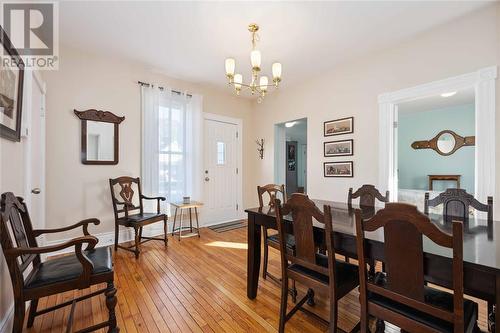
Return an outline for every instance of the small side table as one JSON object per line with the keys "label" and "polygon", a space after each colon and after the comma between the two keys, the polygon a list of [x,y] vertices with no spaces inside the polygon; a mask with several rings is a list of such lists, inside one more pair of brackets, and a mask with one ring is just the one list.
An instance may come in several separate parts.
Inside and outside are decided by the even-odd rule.
{"label": "small side table", "polygon": [[[198,217],[198,213],[197,208],[203,206],[203,203],[195,201],[191,201],[190,203],[179,202],[175,203],[171,203],[171,206],[175,207],[174,222],[173,224],[172,235],[174,238],[175,233],[178,232],[179,242],[183,236],[182,235],[182,230],[190,230],[191,234],[195,228],[196,229],[198,237],[200,237]],[[187,209],[189,210],[189,219],[190,221],[189,226],[183,226],[182,221],[183,223],[182,212]],[[196,227],[193,228],[192,219],[192,212],[194,208],[196,223]],[[180,209],[180,216],[179,227],[176,228],[177,214]],[[190,237],[189,235],[184,237]]]}

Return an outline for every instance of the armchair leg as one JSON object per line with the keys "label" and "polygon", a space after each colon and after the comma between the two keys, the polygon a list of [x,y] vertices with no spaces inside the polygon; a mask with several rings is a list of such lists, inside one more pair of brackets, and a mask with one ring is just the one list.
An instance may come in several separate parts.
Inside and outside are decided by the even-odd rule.
{"label": "armchair leg", "polygon": [[24,321],[25,313],[25,304],[24,300],[20,299],[15,301],[15,308],[12,333],[22,333]]}
{"label": "armchair leg", "polygon": [[38,299],[35,299],[30,302],[30,307],[28,319],[27,323],[27,327],[30,328],[33,326],[34,321],[36,312],[38,305]]}
{"label": "armchair leg", "polygon": [[118,249],[119,237],[119,225],[115,223],[115,245],[114,243],[115,253]]}
{"label": "armchair leg", "polygon": [[137,260],[139,258],[140,250],[140,232],[138,227],[136,227],[134,228],[135,238],[135,256]]}
{"label": "armchair leg", "polygon": [[168,221],[166,216],[164,219],[164,243],[166,247],[168,244],[168,237],[167,239],[168,231],[167,233],[168,227]]}
{"label": "armchair leg", "polygon": [[117,303],[116,293],[117,291],[115,287],[113,282],[108,282],[107,287],[107,289],[105,293],[106,297],[106,306],[108,310],[109,314],[109,328],[108,332],[111,333],[117,333],[119,332],[119,328],[117,327],[117,323],[115,311],[115,307]]}

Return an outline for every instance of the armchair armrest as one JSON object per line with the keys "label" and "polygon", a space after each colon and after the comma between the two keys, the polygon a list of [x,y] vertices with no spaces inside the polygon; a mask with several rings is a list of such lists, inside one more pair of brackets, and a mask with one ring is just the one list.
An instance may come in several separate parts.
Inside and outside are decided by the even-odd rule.
{"label": "armchair armrest", "polygon": [[155,197],[150,197],[143,195],[141,195],[141,199],[152,200],[157,200],[157,212],[159,215],[161,211],[160,206],[160,201],[164,201],[167,199],[164,197],[159,196]]}
{"label": "armchair armrest", "polygon": [[83,227],[83,233],[85,236],[89,236],[88,227],[89,224],[99,225],[100,223],[99,219],[94,218],[90,218],[81,221],[73,225],[68,226],[60,228],[50,229],[41,229],[33,230],[34,236],[37,237],[43,234],[51,233],[55,233],[62,232],[74,229],[79,227]]}
{"label": "armchair armrest", "polygon": [[167,198],[159,196],[155,197],[147,197],[149,196],[142,195],[141,197],[142,199],[151,200],[158,200],[165,201],[166,199]]}
{"label": "armchair armrest", "polygon": [[28,248],[24,247],[11,248],[4,251],[5,256],[17,258],[22,255],[31,254],[36,254],[49,253],[64,249],[75,245],[75,254],[77,258],[82,266],[82,273],[78,280],[78,286],[83,289],[90,286],[90,279],[94,266],[90,260],[82,250],[82,245],[85,243],[89,244],[85,250],[93,250],[98,241],[97,238],[93,236],[86,236],[82,237],[79,237],[60,244],[50,246],[38,247],[32,247]]}

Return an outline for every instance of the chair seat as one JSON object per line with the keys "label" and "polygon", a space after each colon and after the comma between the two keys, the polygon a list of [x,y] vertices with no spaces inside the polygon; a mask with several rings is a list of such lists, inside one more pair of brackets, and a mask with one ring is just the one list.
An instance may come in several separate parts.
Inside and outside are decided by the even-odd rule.
{"label": "chair seat", "polygon": [[[268,236],[268,244],[274,248],[279,249],[279,234],[273,234],[275,235]],[[286,235],[286,247],[291,250],[294,250],[295,248],[295,239],[293,235],[287,234]]]}
{"label": "chair seat", "polygon": [[140,214],[129,215],[128,217],[122,217],[118,219],[119,223],[124,224],[139,224],[146,221],[150,220],[154,220],[159,221],[164,219],[165,215],[166,214],[150,213],[144,213]]}
{"label": "chair seat", "polygon": [[[432,316],[400,303],[374,293],[368,293],[368,301],[372,302],[378,305],[389,309],[406,317],[422,323],[435,329],[440,332],[454,332],[453,324],[444,320]],[[453,311],[453,294],[430,287],[424,285],[424,292],[425,302],[430,305],[449,311]],[[464,299],[464,332],[473,332],[478,316],[478,304],[468,299]],[[378,285],[384,286],[385,282],[385,278],[381,277],[382,274],[378,273],[376,279]]]}
{"label": "chair seat", "polygon": [[[41,263],[37,270],[31,275],[29,279],[25,281],[25,288],[29,289],[71,280],[79,278],[82,272],[82,266],[75,254],[74,254],[48,260],[48,261]],[[102,247],[89,251],[83,251],[93,264],[94,266],[92,273],[94,275],[105,273],[109,273],[113,271],[112,255],[110,247]]]}
{"label": "chair seat", "polygon": [[[344,295],[359,285],[359,271],[357,266],[343,261],[336,260],[335,269],[335,278],[338,295]],[[291,264],[288,269],[303,275],[306,275],[326,285],[329,285],[329,276],[320,273],[300,265],[296,264]],[[317,253],[316,256],[316,263],[321,266],[328,267],[328,256]]]}

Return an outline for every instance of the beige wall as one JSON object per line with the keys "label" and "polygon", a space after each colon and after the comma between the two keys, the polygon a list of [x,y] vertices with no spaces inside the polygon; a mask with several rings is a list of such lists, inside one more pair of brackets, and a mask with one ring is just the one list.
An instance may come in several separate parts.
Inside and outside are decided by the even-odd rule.
{"label": "beige wall", "polygon": [[[84,51],[62,47],[59,70],[46,73],[45,78],[47,85],[47,110],[46,114],[47,130],[47,228],[70,224],[85,218],[96,217],[101,220],[101,225],[92,229],[93,234],[114,231],[114,226],[108,179],[122,175],[139,176],[141,159],[140,106],[140,91],[137,81],[151,82],[203,95],[203,111],[243,119],[243,133],[249,132],[251,109],[251,101],[233,96],[230,92],[203,85],[176,80],[163,75],[154,73],[147,68],[136,63],[123,61],[109,57],[98,56]],[[80,123],[72,109],[84,110],[90,108],[108,110],[126,118],[120,126],[120,160],[117,166],[103,166],[83,165],[80,161]],[[243,189],[246,194],[252,178],[244,166],[243,171]],[[245,151],[249,151],[252,142],[245,135],[243,145]],[[243,166],[248,165],[247,156],[243,156]],[[61,237],[67,238],[77,233],[69,233]],[[244,196],[244,204],[248,201],[248,197]]]}
{"label": "beige wall", "polygon": [[[252,169],[256,170],[255,180],[259,183],[273,182],[273,130],[273,124],[304,117],[308,117],[308,191],[311,197],[345,201],[349,186],[355,187],[367,183],[378,184],[378,109],[377,96],[381,94],[475,71],[484,67],[500,64],[499,46],[500,40],[499,24],[500,16],[498,8],[491,6],[460,19],[448,23],[386,50],[366,55],[337,66],[330,71],[294,87],[285,87],[277,94],[270,94],[264,103],[256,106],[255,116],[260,117],[259,126],[254,127],[254,134],[267,140],[267,148],[264,160],[255,161]],[[323,136],[323,121],[350,116],[355,116],[355,133],[344,138],[354,138],[354,178],[323,178],[323,171],[323,142],[327,140]],[[497,162],[500,154],[500,135],[497,135]],[[496,200],[496,212],[500,214],[500,200]],[[497,181],[500,181],[500,168],[497,168]],[[500,128],[500,117],[497,117],[497,128]],[[336,157],[327,160],[344,160]],[[495,197],[500,198],[500,191]]]}

